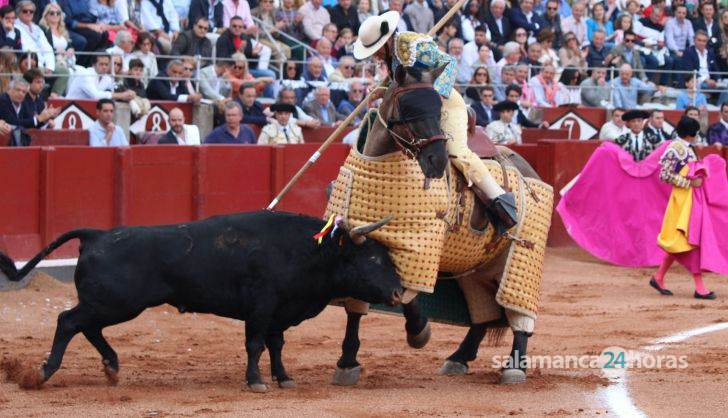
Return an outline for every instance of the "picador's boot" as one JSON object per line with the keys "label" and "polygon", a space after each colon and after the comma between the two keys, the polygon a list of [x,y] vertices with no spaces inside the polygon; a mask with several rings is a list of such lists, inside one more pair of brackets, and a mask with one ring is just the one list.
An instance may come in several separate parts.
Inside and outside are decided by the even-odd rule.
{"label": "picador's boot", "polygon": [[514,339],[511,353],[502,371],[500,382],[502,384],[517,384],[525,382],[526,378],[526,354],[528,337],[533,334],[522,331],[514,331]]}
{"label": "picador's boot", "polygon": [[501,235],[505,233],[510,229],[517,224],[517,212],[515,198],[513,193],[508,192],[498,196],[491,200],[491,202],[486,209],[486,213],[497,234]]}

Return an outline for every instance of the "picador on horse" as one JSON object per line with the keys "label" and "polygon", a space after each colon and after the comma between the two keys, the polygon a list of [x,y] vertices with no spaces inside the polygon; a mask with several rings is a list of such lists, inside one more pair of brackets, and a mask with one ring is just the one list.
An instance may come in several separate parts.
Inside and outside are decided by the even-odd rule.
{"label": "picador on horse", "polygon": [[[473,360],[488,328],[498,328],[490,337],[498,339],[504,326],[510,326],[514,335],[511,363],[503,371],[501,383],[518,383],[525,380],[525,370],[520,361],[525,355],[527,339],[532,334],[537,310],[546,239],[551,219],[553,196],[551,187],[540,181],[531,167],[517,154],[490,146],[492,160],[483,160],[468,147],[469,118],[465,102],[454,86],[457,63],[452,57],[440,51],[430,36],[412,32],[396,32],[399,14],[393,11],[368,18],[361,26],[353,52],[359,61],[371,57],[387,64],[393,76],[392,84],[386,89],[380,109],[370,111],[360,130],[359,142],[353,147],[336,180],[325,216],[331,219],[337,216],[344,225],[355,226],[372,219],[394,218],[374,237],[389,248],[405,289],[404,310],[409,345],[418,348],[426,345],[430,334],[429,325],[415,296],[420,292],[433,293],[437,277],[444,271],[457,281],[468,307],[470,331],[458,349],[445,363],[440,373],[459,374],[467,372],[467,363]],[[369,310],[367,304],[349,300],[345,302],[348,320],[342,355],[338,362],[333,383],[347,385],[358,383],[360,369],[357,360],[359,318]]]}

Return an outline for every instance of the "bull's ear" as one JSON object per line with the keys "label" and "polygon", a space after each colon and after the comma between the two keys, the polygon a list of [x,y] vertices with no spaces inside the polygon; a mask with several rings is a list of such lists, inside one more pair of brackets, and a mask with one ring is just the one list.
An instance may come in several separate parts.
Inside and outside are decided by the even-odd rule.
{"label": "bull's ear", "polygon": [[356,244],[361,244],[366,241],[366,235],[380,228],[393,219],[393,215],[388,216],[388,217],[377,222],[366,224],[352,229],[349,234],[352,241]]}

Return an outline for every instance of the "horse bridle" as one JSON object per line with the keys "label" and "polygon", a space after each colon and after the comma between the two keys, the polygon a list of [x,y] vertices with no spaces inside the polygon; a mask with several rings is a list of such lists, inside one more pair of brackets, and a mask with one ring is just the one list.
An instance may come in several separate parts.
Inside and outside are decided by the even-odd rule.
{"label": "horse bridle", "polygon": [[[415,89],[433,89],[433,85],[429,83],[420,82],[422,83],[414,83],[403,86],[398,86],[393,93],[393,99],[389,117],[385,121],[380,112],[377,112],[377,118],[392,137],[396,146],[406,155],[415,160],[425,146],[435,141],[442,140],[447,140],[443,132],[436,134],[426,138],[422,137],[412,130],[409,123],[420,119],[409,120],[393,119],[392,114],[395,108],[399,109],[399,95]],[[402,136],[393,131],[396,125],[403,125],[409,139]]]}

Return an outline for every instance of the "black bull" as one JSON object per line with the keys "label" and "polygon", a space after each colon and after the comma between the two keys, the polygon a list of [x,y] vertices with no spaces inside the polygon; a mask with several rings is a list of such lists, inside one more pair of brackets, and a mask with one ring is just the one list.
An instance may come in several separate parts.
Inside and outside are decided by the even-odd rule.
{"label": "black bull", "polygon": [[115,383],[118,370],[118,357],[101,333],[105,327],[131,320],[147,308],[167,303],[184,312],[209,313],[245,321],[246,349],[248,357],[246,381],[253,391],[265,391],[258,364],[265,347],[270,351],[272,377],[282,387],[294,387],[281,361],[283,331],[319,314],[333,298],[352,297],[374,303],[397,304],[401,298],[402,290],[399,277],[385,247],[373,240],[364,240],[364,235],[384,223],[348,232],[340,228],[325,236],[320,246],[312,237],[325,226],[322,220],[306,216],[265,211],[221,216],[184,224],[146,227],[121,227],[110,230],[80,229],[67,232],[39,253],[18,272],[10,258],[0,252],[0,270],[12,281],[20,280],[47,255],[67,241],[77,238],[82,242],[74,279],[79,301],[75,307],[60,314],[50,356],[39,371],[22,377],[21,386],[37,387],[59,369],[67,344],[80,331],[100,353],[108,377]]}

